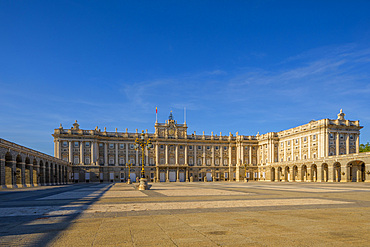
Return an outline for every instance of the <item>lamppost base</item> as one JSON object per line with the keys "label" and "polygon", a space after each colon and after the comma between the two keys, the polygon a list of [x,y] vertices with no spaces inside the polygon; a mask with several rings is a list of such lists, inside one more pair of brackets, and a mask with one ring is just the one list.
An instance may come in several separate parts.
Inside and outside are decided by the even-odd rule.
{"label": "lamppost base", "polygon": [[144,178],[140,178],[139,187],[138,185],[138,190],[148,190],[149,188],[148,189],[147,179]]}
{"label": "lamppost base", "polygon": [[128,178],[127,183],[127,184],[131,184],[132,183],[130,178],[129,180]]}

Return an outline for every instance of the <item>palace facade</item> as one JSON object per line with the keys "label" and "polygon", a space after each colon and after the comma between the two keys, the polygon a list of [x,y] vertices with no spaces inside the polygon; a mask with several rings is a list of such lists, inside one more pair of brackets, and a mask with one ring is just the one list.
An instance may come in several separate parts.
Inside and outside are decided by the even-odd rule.
{"label": "palace facade", "polygon": [[[358,121],[345,120],[345,115],[341,110],[336,119],[329,119],[313,120],[304,125],[278,132],[272,132],[261,135],[249,136],[229,133],[228,135],[216,134],[206,135],[187,132],[188,127],[186,123],[178,124],[171,114],[165,123],[155,123],[155,133],[145,132],[145,139],[150,138],[153,144],[153,148],[144,152],[145,175],[152,182],[232,181],[250,180],[269,181],[317,181],[321,182],[348,181],[370,181],[370,154],[359,154],[359,138],[361,126]],[[61,126],[53,132],[55,157],[73,164],[73,171],[68,178],[75,182],[125,182],[129,175],[133,181],[140,176],[142,151],[134,148],[135,139],[140,137],[141,133],[137,131],[133,133],[126,132],[107,132],[105,127],[103,132],[97,127],[93,130],[82,130],[76,120],[71,129],[65,129]],[[129,169],[128,163],[132,164]]]}

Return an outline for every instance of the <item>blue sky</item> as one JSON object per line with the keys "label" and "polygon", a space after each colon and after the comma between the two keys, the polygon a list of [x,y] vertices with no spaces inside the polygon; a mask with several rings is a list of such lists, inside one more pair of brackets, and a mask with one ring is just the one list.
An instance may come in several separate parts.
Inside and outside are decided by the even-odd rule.
{"label": "blue sky", "polygon": [[364,127],[361,132],[361,144],[370,141],[370,116],[369,112],[370,78],[370,1],[139,1],[12,1],[0,0],[0,137],[53,155],[53,130],[61,124],[69,129],[76,118],[83,129],[92,129],[98,126],[102,129],[124,131],[127,127],[131,133],[136,129],[154,131],[155,107],[158,106],[158,120],[164,122],[172,109],[175,119],[180,123],[184,122],[183,109],[187,109],[188,132],[225,134],[238,132],[245,135],[283,130],[306,123],[313,119],[335,118],[341,107],[349,120],[359,120]]}

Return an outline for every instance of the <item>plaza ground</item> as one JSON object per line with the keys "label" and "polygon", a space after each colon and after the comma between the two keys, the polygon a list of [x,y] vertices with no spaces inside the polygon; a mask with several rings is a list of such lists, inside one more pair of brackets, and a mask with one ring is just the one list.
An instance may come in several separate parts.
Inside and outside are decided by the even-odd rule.
{"label": "plaza ground", "polygon": [[198,183],[153,183],[151,189],[146,191],[137,191],[134,184],[79,184],[8,190],[0,191],[0,246],[370,246],[370,183],[284,183],[262,182],[236,183],[200,182]]}

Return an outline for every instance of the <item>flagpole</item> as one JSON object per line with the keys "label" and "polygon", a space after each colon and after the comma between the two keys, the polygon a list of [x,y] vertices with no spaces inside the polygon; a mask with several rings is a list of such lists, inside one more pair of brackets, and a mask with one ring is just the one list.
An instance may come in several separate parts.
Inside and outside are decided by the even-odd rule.
{"label": "flagpole", "polygon": [[157,105],[156,108],[156,124],[158,122],[157,117]]}

